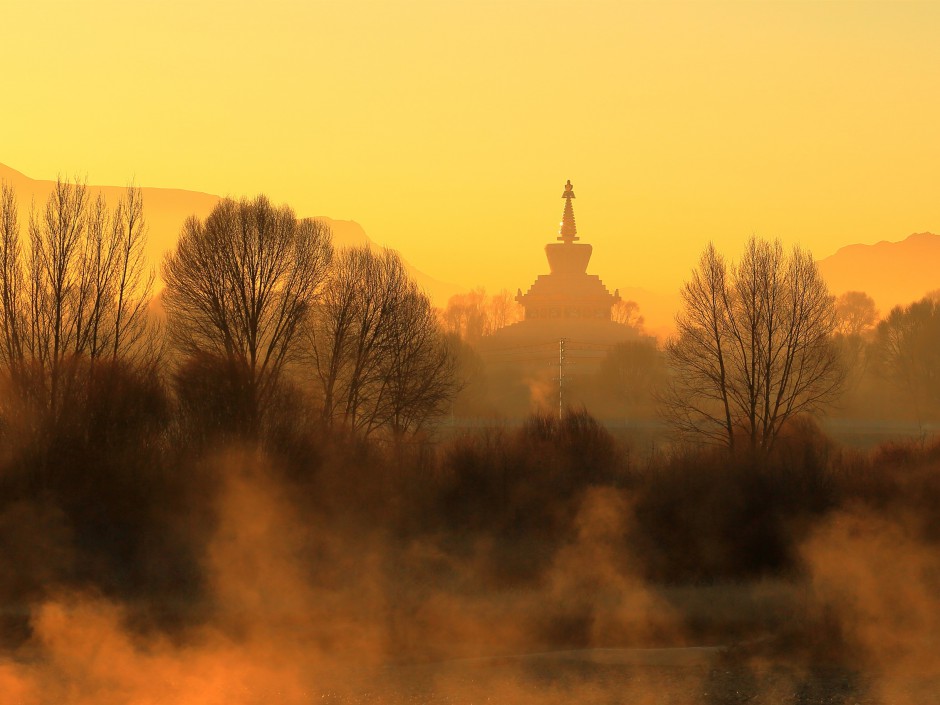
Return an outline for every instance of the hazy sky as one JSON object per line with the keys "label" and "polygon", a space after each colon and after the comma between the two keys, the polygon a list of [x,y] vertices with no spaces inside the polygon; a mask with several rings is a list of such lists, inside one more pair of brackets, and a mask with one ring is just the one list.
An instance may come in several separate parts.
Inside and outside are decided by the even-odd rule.
{"label": "hazy sky", "polygon": [[940,229],[940,3],[785,2],[557,2],[545,0],[266,2],[5,0],[0,36],[4,94],[0,116],[3,144],[0,160],[36,179],[81,173],[93,183],[168,186],[232,195],[266,192],[306,214],[358,220],[375,240],[397,247],[418,267],[444,281],[525,288],[546,265],[541,247],[556,236],[565,179],[574,181],[579,232],[596,250],[591,269],[612,287],[672,288],[683,279],[708,239],[733,253],[752,232],[802,243],[824,257],[845,243],[901,239],[913,232]]}

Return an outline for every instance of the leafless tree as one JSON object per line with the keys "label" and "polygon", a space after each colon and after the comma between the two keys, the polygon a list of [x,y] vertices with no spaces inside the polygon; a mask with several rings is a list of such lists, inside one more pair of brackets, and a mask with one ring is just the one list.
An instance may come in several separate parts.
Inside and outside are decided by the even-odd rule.
{"label": "leafless tree", "polygon": [[389,261],[375,257],[368,247],[343,249],[335,259],[310,329],[310,353],[322,393],[322,412],[324,420],[331,425],[340,420],[348,426],[356,427],[361,417],[360,408],[365,405],[369,391],[376,381],[384,346],[382,323],[389,315],[395,295],[394,288],[402,285],[404,277],[396,278],[394,269],[383,277],[381,270]]}
{"label": "leafless tree", "polygon": [[509,290],[505,288],[490,296],[486,306],[488,322],[488,328],[490,333],[522,320],[523,309]]}
{"label": "leafless tree", "polygon": [[250,201],[226,199],[220,202],[204,221],[193,217],[185,223],[177,249],[164,260],[163,275],[166,286],[164,301],[168,316],[170,340],[178,351],[187,356],[214,356],[238,377],[244,388],[243,431],[256,434],[277,391],[285,366],[296,358],[298,334],[317,300],[332,254],[329,228],[314,219],[298,220],[289,206],[274,207],[263,194]]}
{"label": "leafless tree", "polygon": [[940,300],[927,297],[906,307],[895,307],[877,327],[874,344],[875,366],[878,373],[891,382],[905,394],[919,422],[940,411]]}
{"label": "leafless tree", "polygon": [[610,349],[602,361],[593,381],[598,406],[608,405],[612,412],[615,408],[618,415],[632,417],[654,415],[655,400],[660,393],[665,381],[665,357],[653,338],[641,338],[637,340],[620,343]]}
{"label": "leafless tree", "polygon": [[457,335],[471,344],[479,342],[481,338],[522,319],[522,308],[508,290],[503,289],[490,297],[482,286],[468,292],[451,296],[439,317],[446,331]]}
{"label": "leafless tree", "polygon": [[677,335],[666,347],[673,377],[663,399],[665,413],[679,430],[733,448],[740,439],[755,451],[769,451],[785,424],[797,414],[814,411],[836,398],[845,376],[832,336],[836,324],[834,303],[810,253],[795,247],[787,256],[780,242],[751,238],[740,261],[730,267],[710,243],[682,291],[683,307],[676,320]]}
{"label": "leafless tree", "polygon": [[835,300],[836,322],[836,341],[846,369],[846,390],[859,388],[863,381],[871,359],[871,349],[870,342],[875,326],[878,321],[878,311],[874,300],[866,293],[859,291],[850,291],[844,293]]}
{"label": "leafless tree", "polygon": [[642,331],[644,322],[644,318],[640,313],[639,305],[635,301],[627,300],[620,300],[612,306],[611,317],[614,322],[629,326],[634,328],[638,331]]}
{"label": "leafless tree", "polygon": [[457,391],[456,360],[439,327],[435,313],[426,295],[420,292],[414,282],[409,282],[402,301],[389,322],[389,352],[387,377],[383,382],[383,412],[377,417],[398,438],[422,428],[427,421],[443,414]]}
{"label": "leafless tree", "polygon": [[12,188],[5,184],[0,195],[0,325],[0,360],[9,379],[21,393],[26,393],[54,418],[76,385],[78,370],[94,371],[97,360],[140,362],[148,354],[153,359],[155,332],[146,314],[153,277],[146,270],[143,252],[146,237],[140,190],[130,186],[114,210],[109,209],[101,195],[93,201],[84,182],[58,180],[41,211],[31,210],[26,248],[20,238],[16,199]]}
{"label": "leafless tree", "polygon": [[468,292],[454,295],[449,298],[446,306],[441,313],[441,320],[443,325],[448,332],[458,335],[467,342],[476,343],[485,335],[490,332],[487,311],[487,296],[484,288],[478,287]]}
{"label": "leafless tree", "polygon": [[325,291],[310,329],[310,355],[322,396],[323,418],[327,424],[341,426],[366,436],[383,429],[398,437],[417,430],[443,411],[456,390],[454,361],[428,299],[409,277],[399,256],[389,249],[375,252],[366,246],[342,250],[334,262]]}
{"label": "leafless tree", "polygon": [[110,346],[112,359],[118,359],[123,351],[132,351],[137,355],[153,355],[153,329],[148,323],[148,313],[155,276],[154,270],[147,267],[145,252],[146,238],[146,226],[144,221],[142,191],[138,188],[129,188],[120,202],[114,215],[114,239],[112,247],[115,253],[114,258],[113,333]]}
{"label": "leafless tree", "polygon": [[13,188],[5,182],[0,186],[0,314],[2,325],[0,344],[0,361],[6,368],[13,367],[18,369],[24,358],[23,350],[25,330],[25,287],[17,203]]}
{"label": "leafless tree", "polygon": [[878,321],[878,310],[875,302],[866,292],[856,291],[849,291],[838,297],[835,303],[837,327],[837,332],[847,337],[852,336],[861,336],[871,332]]}

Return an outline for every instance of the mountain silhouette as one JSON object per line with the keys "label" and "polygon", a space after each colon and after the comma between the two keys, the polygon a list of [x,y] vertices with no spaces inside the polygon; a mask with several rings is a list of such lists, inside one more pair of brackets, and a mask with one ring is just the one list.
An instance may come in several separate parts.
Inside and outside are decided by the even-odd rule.
{"label": "mountain silhouette", "polygon": [[[853,244],[841,248],[832,255],[817,261],[832,292],[837,295],[849,291],[865,291],[876,301],[882,315],[886,315],[894,305],[905,305],[921,298],[929,292],[940,289],[940,235],[925,232],[913,234],[900,242],[882,241],[875,244]],[[206,217],[221,197],[217,195],[181,189],[142,187],[146,219],[149,229],[147,256],[154,265],[159,265],[167,251],[175,246],[182,224],[189,216]],[[649,333],[665,338],[674,331],[674,317],[680,302],[678,290],[666,293],[629,287],[620,289],[621,297],[638,302]],[[16,191],[21,210],[21,226],[25,237],[30,207],[42,208],[54,185],[54,181],[33,179],[0,162],[0,180],[11,183]],[[336,247],[376,244],[356,221],[315,216],[330,226]],[[436,306],[444,306],[451,295],[466,290],[457,284],[442,282],[406,262],[409,273],[428,294]],[[93,193],[101,192],[110,203],[116,202],[125,187],[89,185]]]}
{"label": "mountain silhouette", "polygon": [[874,299],[883,317],[896,305],[905,305],[922,298],[929,292],[940,289],[940,235],[924,232],[910,235],[904,240],[895,242],[883,241],[871,245],[855,244],[843,247],[834,254],[819,261],[819,267],[833,294],[839,295],[847,291],[864,291]]}
{"label": "mountain silhouette", "polygon": [[[217,195],[179,189],[142,187],[145,220],[149,228],[149,234],[146,253],[150,262],[158,267],[165,254],[175,246],[183,223],[190,216],[205,218],[222,198]],[[54,185],[54,181],[33,179],[0,162],[0,181],[6,181],[14,187],[21,210],[20,219],[23,237],[27,237],[26,228],[31,204],[38,210],[42,208]],[[349,220],[338,220],[322,216],[313,216],[330,226],[335,247],[368,245],[376,246],[359,223]],[[440,281],[415,268],[405,261],[409,273],[431,298],[435,305],[444,306],[450,296],[463,290],[460,286]],[[125,187],[88,185],[91,193],[102,193],[109,203],[116,203]]]}

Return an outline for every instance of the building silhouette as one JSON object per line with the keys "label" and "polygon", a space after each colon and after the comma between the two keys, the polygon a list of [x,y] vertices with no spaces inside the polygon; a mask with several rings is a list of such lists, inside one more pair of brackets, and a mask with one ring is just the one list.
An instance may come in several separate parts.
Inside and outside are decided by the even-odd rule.
{"label": "building silhouette", "polygon": [[[555,321],[555,325],[549,327],[563,334],[569,327],[568,321],[584,322],[611,321],[611,308],[620,298],[618,293],[610,294],[598,276],[586,274],[586,269],[593,251],[592,245],[578,242],[577,231],[572,202],[575,196],[570,179],[563,194],[565,204],[558,242],[547,244],[545,248],[550,270],[550,274],[540,275],[524,295],[519,289],[516,299],[525,308],[524,320],[531,322],[525,329],[532,329],[531,323],[537,321]],[[602,333],[606,326],[596,327],[595,335]]]}
{"label": "building silhouette", "polygon": [[618,343],[636,340],[640,337],[636,328],[612,321],[612,308],[620,299],[619,292],[610,293],[598,276],[586,273],[593,251],[591,244],[581,242],[577,232],[573,203],[575,193],[569,179],[562,195],[565,201],[560,231],[556,241],[544,246],[550,273],[539,275],[525,293],[518,289],[516,299],[524,309],[523,320],[498,330],[483,340],[481,350],[489,363],[494,366],[518,368],[530,377],[554,380],[555,386],[567,376],[580,376],[597,370],[601,360]]}

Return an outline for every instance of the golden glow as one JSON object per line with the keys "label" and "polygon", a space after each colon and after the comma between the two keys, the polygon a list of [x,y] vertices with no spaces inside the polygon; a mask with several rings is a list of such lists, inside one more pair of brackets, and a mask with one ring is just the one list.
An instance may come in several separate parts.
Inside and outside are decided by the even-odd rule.
{"label": "golden glow", "polygon": [[86,172],[91,183],[137,183],[235,195],[264,191],[303,214],[358,220],[374,240],[399,248],[414,265],[441,280],[522,289],[546,267],[541,247],[554,239],[565,179],[574,182],[579,235],[596,248],[591,267],[611,289],[636,286],[674,292],[709,239],[734,252],[753,233],[808,245],[821,258],[846,243],[901,239],[912,232],[940,231],[940,90],[940,3],[649,3],[510,0],[457,3],[444,0],[155,2],[14,0],[5,4],[0,55],[4,65],[3,162],[37,179]]}

